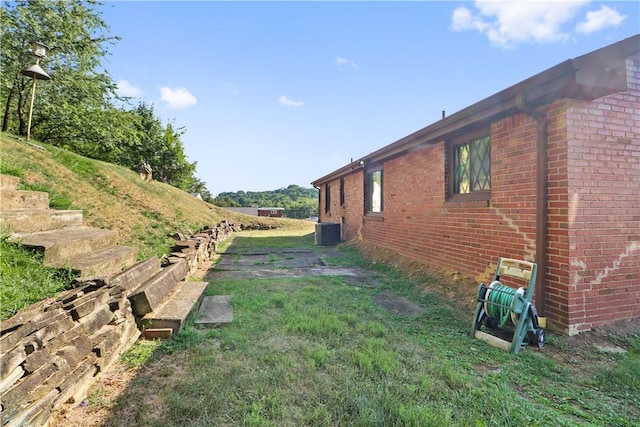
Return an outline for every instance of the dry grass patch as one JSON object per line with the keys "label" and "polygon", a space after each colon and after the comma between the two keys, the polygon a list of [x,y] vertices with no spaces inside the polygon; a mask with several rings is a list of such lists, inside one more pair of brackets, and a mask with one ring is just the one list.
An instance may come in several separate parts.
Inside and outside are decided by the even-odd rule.
{"label": "dry grass patch", "polygon": [[89,159],[55,147],[43,145],[44,151],[3,134],[0,140],[3,165],[22,172],[24,184],[41,186],[67,196],[71,201],[74,208],[83,210],[85,223],[91,226],[119,231],[119,244],[140,247],[140,259],[155,255],[161,256],[167,253],[174,240],[169,235],[178,232],[188,235],[208,225],[214,225],[226,219],[235,224],[260,225],[276,228],[303,229],[309,227],[310,222],[301,220],[279,219],[251,216],[225,210],[200,200],[181,190],[157,181],[148,182],[142,181],[137,173],[124,167]]}

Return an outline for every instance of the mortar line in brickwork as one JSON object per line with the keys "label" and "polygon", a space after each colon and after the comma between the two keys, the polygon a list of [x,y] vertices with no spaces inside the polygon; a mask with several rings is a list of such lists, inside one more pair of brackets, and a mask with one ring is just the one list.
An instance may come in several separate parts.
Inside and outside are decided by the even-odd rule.
{"label": "mortar line in brickwork", "polygon": [[[605,267],[596,277],[596,278],[588,283],[590,286],[589,291],[593,290],[594,286],[601,284],[603,279],[607,278],[611,273],[619,269],[624,259],[632,255],[636,251],[640,252],[640,242],[635,241],[625,247],[625,251],[620,254],[617,259],[613,261],[612,266]],[[577,258],[573,258],[570,262],[571,267],[578,267],[581,269],[574,272],[572,283],[574,290],[577,286],[580,279],[579,272],[587,270],[587,266],[586,262]],[[588,292],[584,291],[582,293],[582,325],[587,321],[587,296]]]}
{"label": "mortar line in brickwork", "polygon": [[526,244],[525,243],[524,251],[525,255],[524,260],[534,262],[535,258],[536,248],[536,244],[534,239],[528,237],[528,235],[524,232],[520,231],[520,226],[514,223],[516,221],[504,214],[499,208],[493,207],[491,208],[507,223],[508,227],[512,229],[525,240]]}

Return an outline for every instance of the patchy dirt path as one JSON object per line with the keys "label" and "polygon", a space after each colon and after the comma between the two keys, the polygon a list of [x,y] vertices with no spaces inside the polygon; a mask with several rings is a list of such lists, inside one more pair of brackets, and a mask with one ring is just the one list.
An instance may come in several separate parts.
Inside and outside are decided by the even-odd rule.
{"label": "patchy dirt path", "polygon": [[[302,248],[283,248],[235,249],[232,244],[225,252],[217,255],[215,267],[211,262],[203,264],[198,272],[192,277],[197,280],[212,281],[219,279],[271,278],[280,277],[341,276],[346,284],[361,287],[373,287],[377,285],[374,275],[363,269],[327,266],[323,259],[327,256],[336,256],[339,252],[336,247],[315,246],[313,250]],[[125,390],[135,387],[132,383],[138,375],[156,371],[165,372],[177,369],[175,358],[164,358],[137,368],[129,368],[120,360],[116,361],[107,372],[100,375],[89,391],[89,398],[79,403],[67,405],[54,412],[48,427],[95,427],[115,422],[110,417],[111,410]],[[140,401],[129,403],[134,405],[143,403],[147,406],[162,411],[153,402],[154,395],[152,385],[146,385],[140,391]],[[162,376],[166,381],[170,381],[170,376]]]}
{"label": "patchy dirt path", "polygon": [[[235,251],[232,245],[220,258],[213,269],[210,264],[204,265],[195,278],[199,280],[235,279],[271,277],[341,276],[345,283],[353,286],[372,288],[377,286],[376,275],[369,271],[355,268],[326,266],[322,256],[335,256],[340,253],[336,247],[317,247],[312,250],[303,248],[244,250]],[[79,404],[69,405],[56,411],[50,421],[49,427],[91,427],[104,426],[107,421],[109,425],[116,425],[109,412],[125,389],[130,388],[136,376],[155,371],[165,372],[158,381],[171,381],[171,375],[180,367],[175,357],[155,361],[138,368],[129,368],[121,361],[117,361],[109,370],[100,376],[89,392],[89,398]],[[582,371],[580,367],[585,363],[605,363],[596,353],[624,351],[621,337],[640,334],[640,318],[630,321],[622,322],[572,337],[554,335],[554,345],[548,345],[541,349],[529,350],[544,352],[579,376]],[[435,292],[452,304],[469,313],[469,323],[472,319],[478,285],[474,281],[452,273],[431,271],[424,266],[402,258],[394,253],[359,244],[359,248],[371,260],[396,267],[412,277],[432,276],[438,279],[418,286],[420,291],[426,293]],[[422,309],[415,303],[384,290],[373,301],[396,315],[414,315]],[[154,404],[153,384],[141,385],[139,402],[130,402],[131,405],[143,404],[160,412],[164,409]],[[478,365],[479,372],[484,367]]]}

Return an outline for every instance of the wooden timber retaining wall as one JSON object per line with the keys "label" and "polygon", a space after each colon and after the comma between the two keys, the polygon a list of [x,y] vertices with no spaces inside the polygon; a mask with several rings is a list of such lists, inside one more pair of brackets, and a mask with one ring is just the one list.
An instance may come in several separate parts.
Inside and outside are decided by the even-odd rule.
{"label": "wooden timber retaining wall", "polygon": [[[2,426],[46,425],[53,410],[65,404],[77,404],[85,398],[89,388],[98,375],[108,370],[118,357],[136,341],[140,334],[129,298],[146,282],[149,276],[135,271],[146,270],[150,264],[147,259],[114,276],[79,279],[74,282],[74,288],[23,309],[11,318],[0,323],[0,417]],[[212,258],[219,243],[223,241],[234,231],[238,231],[243,228],[224,221],[215,226],[209,226],[187,238],[178,235],[173,251],[164,262],[162,269],[185,262],[185,276],[193,275],[202,263]]]}

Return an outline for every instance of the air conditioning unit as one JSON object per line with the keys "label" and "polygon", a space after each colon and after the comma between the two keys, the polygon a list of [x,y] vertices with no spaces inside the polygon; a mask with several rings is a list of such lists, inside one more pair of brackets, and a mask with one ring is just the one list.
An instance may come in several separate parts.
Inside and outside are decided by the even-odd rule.
{"label": "air conditioning unit", "polygon": [[315,225],[315,245],[328,246],[339,244],[341,240],[341,223],[321,222]]}

